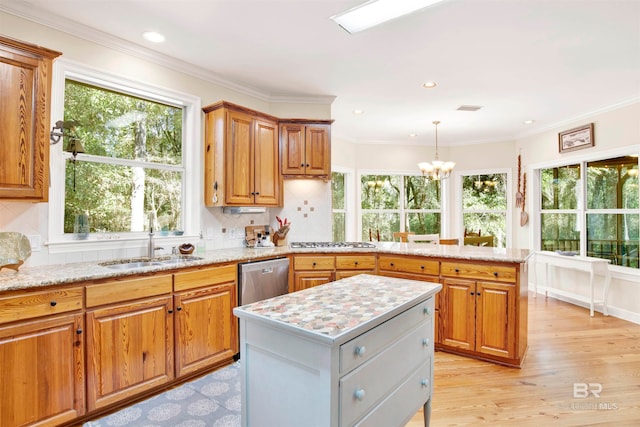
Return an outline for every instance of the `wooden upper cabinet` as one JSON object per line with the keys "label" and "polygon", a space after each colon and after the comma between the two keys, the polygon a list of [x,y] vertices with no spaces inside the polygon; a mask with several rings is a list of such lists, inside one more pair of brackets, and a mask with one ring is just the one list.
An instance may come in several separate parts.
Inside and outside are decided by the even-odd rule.
{"label": "wooden upper cabinet", "polygon": [[292,123],[280,122],[280,143],[282,174],[286,177],[315,177],[328,178],[330,174],[330,123]]}
{"label": "wooden upper cabinet", "polygon": [[44,202],[48,201],[49,163],[49,135],[52,61],[62,53],[0,36],[0,114],[0,189],[0,199]]}
{"label": "wooden upper cabinet", "polygon": [[204,149],[205,161],[205,206],[282,206],[283,201],[278,148],[278,130],[276,118],[226,102],[220,102],[203,109],[206,115],[205,122],[205,145]]}

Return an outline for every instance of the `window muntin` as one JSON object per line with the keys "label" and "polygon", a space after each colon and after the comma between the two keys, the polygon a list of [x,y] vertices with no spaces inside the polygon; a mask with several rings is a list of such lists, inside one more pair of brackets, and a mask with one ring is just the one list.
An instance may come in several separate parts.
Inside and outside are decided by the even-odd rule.
{"label": "window muntin", "polygon": [[158,221],[156,225],[161,231],[183,230],[183,201],[182,192],[184,177],[183,152],[183,107],[163,103],[67,78],[65,82],[64,113],[65,121],[77,122],[73,132],[83,142],[84,150],[74,161],[71,153],[66,153],[64,216],[64,233],[74,233],[74,218],[81,213],[88,213],[91,233],[133,232],[148,230],[148,213],[153,212]]}
{"label": "window muntin", "polygon": [[502,173],[486,174],[466,175],[462,176],[462,188],[463,226],[465,230],[476,232],[481,231],[481,235],[494,235],[494,247],[506,247],[507,221],[507,173]]}
{"label": "window muntin", "polygon": [[393,240],[393,232],[402,231],[410,231],[418,234],[441,233],[441,182],[428,180],[421,176],[409,175],[372,175],[361,175],[360,183],[361,189],[361,235],[363,240],[369,239],[374,240],[389,241]]}

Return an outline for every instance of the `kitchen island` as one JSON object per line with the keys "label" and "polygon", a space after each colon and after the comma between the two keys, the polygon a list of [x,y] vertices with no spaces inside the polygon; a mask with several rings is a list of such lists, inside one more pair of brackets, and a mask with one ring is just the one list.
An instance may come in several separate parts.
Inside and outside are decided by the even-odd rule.
{"label": "kitchen island", "polygon": [[242,379],[242,426],[249,426],[389,426],[403,426],[423,405],[426,426],[429,422],[431,393],[433,389],[434,313],[435,296],[442,286],[434,283],[362,274],[298,292],[235,308],[233,313],[240,318],[240,351]]}

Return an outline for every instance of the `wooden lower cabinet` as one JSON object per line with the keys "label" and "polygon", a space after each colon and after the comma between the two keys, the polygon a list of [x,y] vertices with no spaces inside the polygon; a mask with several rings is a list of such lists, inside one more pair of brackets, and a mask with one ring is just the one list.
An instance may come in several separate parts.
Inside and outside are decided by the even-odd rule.
{"label": "wooden lower cabinet", "polygon": [[321,255],[298,255],[293,257],[293,292],[298,291],[331,282],[335,280],[335,256]]}
{"label": "wooden lower cabinet", "polygon": [[90,411],[104,407],[158,386],[167,383],[174,378],[173,359],[173,298],[169,295],[90,310],[86,313],[87,331],[87,389],[88,407]]}
{"label": "wooden lower cabinet", "polygon": [[335,278],[337,280],[360,274],[375,274],[376,270],[376,255],[368,255],[350,254],[348,255],[337,255],[335,261],[336,265]]}
{"label": "wooden lower cabinet", "polygon": [[516,289],[515,285],[511,284],[455,279],[445,279],[443,283],[443,293],[441,313],[444,317],[441,344],[448,346],[506,358],[514,358],[516,349],[516,324],[515,320]]}
{"label": "wooden lower cabinet", "polygon": [[295,271],[294,274],[294,291],[302,290],[328,283],[334,281],[334,271]]}
{"label": "wooden lower cabinet", "polygon": [[232,311],[237,305],[236,264],[176,274],[174,285],[176,289],[190,289],[174,294],[175,312],[175,371],[177,377],[196,372],[233,358],[238,352],[238,323]]}
{"label": "wooden lower cabinet", "polygon": [[83,415],[85,411],[84,384],[84,342],[83,313],[77,313],[14,324],[0,329],[0,426],[11,427],[32,425],[43,426],[57,426]]}
{"label": "wooden lower cabinet", "polygon": [[441,273],[444,277],[440,303],[441,329],[440,348],[445,350],[460,351],[465,354],[472,354],[512,366],[520,366],[526,353],[527,345],[527,327],[526,284],[521,283],[520,277],[523,273],[522,266],[481,263],[450,262],[441,263]]}
{"label": "wooden lower cabinet", "polygon": [[[440,283],[439,270],[439,261],[426,259],[423,257],[417,257],[393,255],[378,255],[378,274],[384,276],[431,282],[436,283]],[[435,311],[433,316],[434,328],[434,339],[435,343],[441,343],[441,332],[442,324],[440,315],[441,291],[434,296],[434,305]]]}

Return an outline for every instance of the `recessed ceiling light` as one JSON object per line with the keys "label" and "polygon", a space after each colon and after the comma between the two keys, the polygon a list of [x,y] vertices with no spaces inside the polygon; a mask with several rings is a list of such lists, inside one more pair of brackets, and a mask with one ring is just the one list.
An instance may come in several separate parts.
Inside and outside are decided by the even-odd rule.
{"label": "recessed ceiling light", "polygon": [[528,125],[532,124],[536,121],[534,120],[531,119],[523,121],[523,124]]}
{"label": "recessed ceiling light", "polygon": [[360,115],[364,114],[364,110],[358,109],[354,109],[353,112],[354,115]]}
{"label": "recessed ceiling light", "polygon": [[433,81],[428,81],[424,83],[423,82],[423,87],[426,88],[430,89],[431,88],[435,88],[437,85],[437,83]]}
{"label": "recessed ceiling light", "polygon": [[143,33],[143,37],[147,40],[154,43],[161,43],[165,41],[165,37],[163,35],[153,31],[148,31]]}
{"label": "recessed ceiling light", "polygon": [[348,32],[352,34],[375,26],[399,17],[405,15],[409,14],[436,3],[443,0],[415,0],[409,1],[387,0],[371,0],[344,12],[335,15],[330,18]]}
{"label": "recessed ceiling light", "polygon": [[418,136],[417,135],[416,133],[410,133],[409,136],[410,138],[414,138]]}

